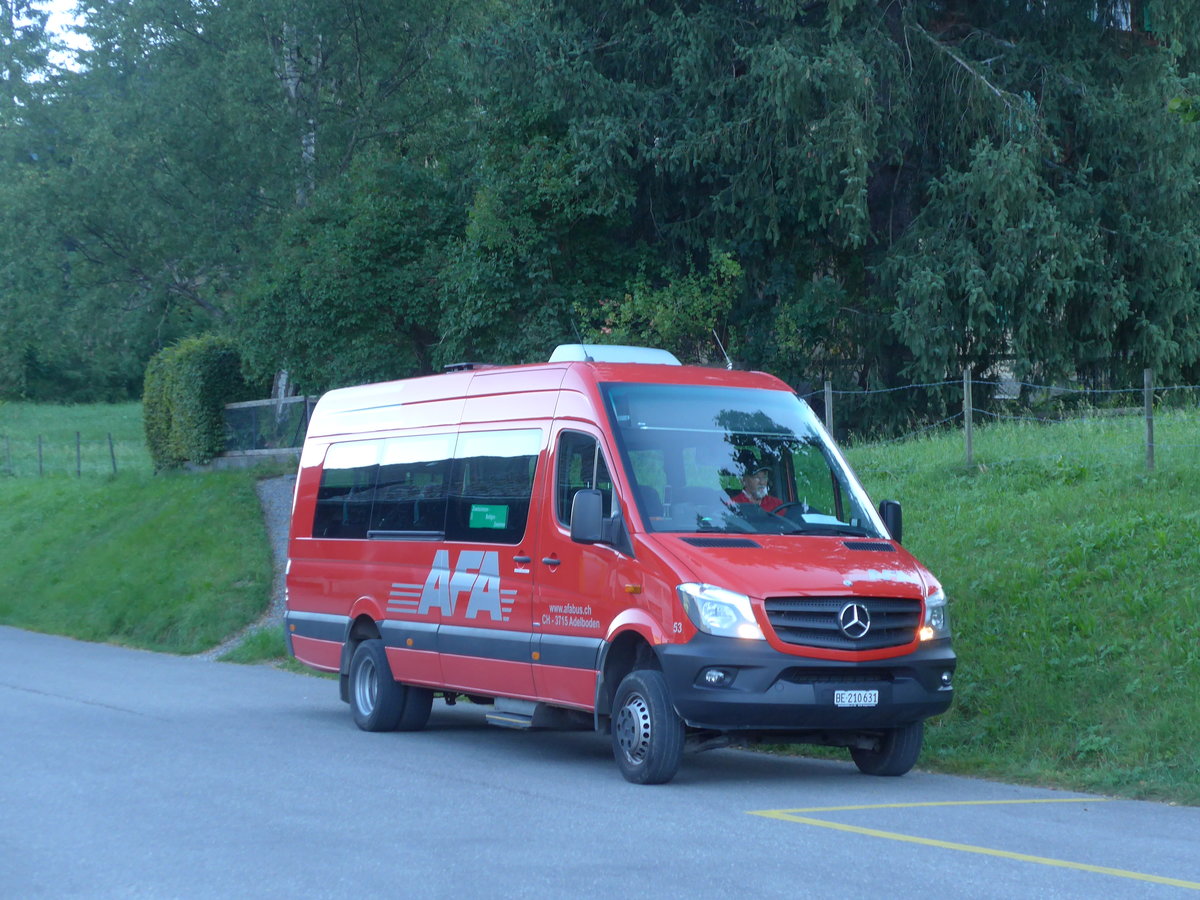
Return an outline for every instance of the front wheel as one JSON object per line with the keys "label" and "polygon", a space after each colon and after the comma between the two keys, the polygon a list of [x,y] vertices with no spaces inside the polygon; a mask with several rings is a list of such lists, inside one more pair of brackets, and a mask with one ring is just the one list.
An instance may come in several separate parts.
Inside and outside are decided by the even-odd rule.
{"label": "front wheel", "polygon": [[619,683],[614,699],[614,713],[612,721],[612,737],[614,756],[621,773],[628,781],[638,784],[659,784],[668,782],[674,777],[681,763],[684,745],[685,727],[671,704],[666,682],[661,672],[654,670],[634,670]]}
{"label": "front wheel", "polygon": [[923,740],[923,722],[918,722],[906,726],[890,729],[883,734],[876,749],[851,748],[850,752],[853,760],[860,771],[865,774],[881,776],[900,776],[910,771],[915,764],[921,752]]}

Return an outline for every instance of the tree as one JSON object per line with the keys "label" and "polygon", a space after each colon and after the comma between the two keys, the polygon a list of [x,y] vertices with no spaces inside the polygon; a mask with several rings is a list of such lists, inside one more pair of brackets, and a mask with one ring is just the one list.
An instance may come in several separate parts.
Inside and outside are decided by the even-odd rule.
{"label": "tree", "polygon": [[253,371],[262,376],[284,366],[303,391],[314,392],[338,386],[430,372],[439,332],[441,280],[450,241],[462,228],[462,206],[446,173],[410,161],[369,154],[359,159],[343,181],[314,193],[309,204],[289,217],[271,262],[245,289],[238,312],[238,332]]}
{"label": "tree", "polygon": [[[1197,146],[1165,103],[1182,92],[1198,41],[1196,21],[1171,4],[975,2],[746,3],[733,0],[560,2],[527,3],[512,23],[494,29],[476,46],[486,155],[471,222],[487,222],[494,245],[515,250],[502,264],[527,313],[548,315],[598,256],[625,265],[602,267],[595,283],[604,286],[588,322],[595,337],[612,322],[603,297],[633,297],[632,284],[648,271],[659,290],[728,257],[743,273],[728,315],[727,346],[747,364],[770,367],[797,382],[826,376],[868,387],[957,377],[965,367],[983,375],[1003,365],[1052,377],[1080,372],[1127,379],[1149,364],[1171,379],[1197,372]],[[492,323],[512,328],[516,314]]]}
{"label": "tree", "polygon": [[[429,4],[369,2],[331,6],[307,0],[264,0],[251,4],[224,4],[209,0],[114,0],[88,8],[82,29],[91,47],[77,54],[78,67],[57,73],[47,84],[47,139],[24,173],[0,172],[0,191],[14,199],[6,214],[35,228],[0,250],[12,278],[13,327],[34,333],[50,320],[61,335],[89,322],[98,353],[92,375],[103,380],[100,356],[137,370],[156,349],[185,334],[217,328],[238,329],[230,314],[241,286],[278,255],[273,245],[287,217],[322,190],[328,203],[359,154],[385,147],[391,153],[424,152],[421,128],[443,113],[423,75],[463,4],[454,0]],[[35,258],[22,255],[30,243],[38,247]]]}
{"label": "tree", "polygon": [[28,105],[36,90],[29,77],[42,72],[47,68],[50,43],[46,31],[47,14],[36,7],[31,0],[0,0],[0,61],[4,61],[0,69],[0,128],[10,128],[15,124],[22,108]]}
{"label": "tree", "polygon": [[[237,335],[257,374],[288,366],[308,388],[436,370],[443,362],[540,360],[556,341],[659,340],[692,362],[721,360],[718,339],[741,364],[772,369],[790,380],[885,387],[1008,370],[1045,377],[1135,380],[1146,365],[1168,381],[1200,378],[1198,228],[1200,148],[1190,110],[1200,88],[1198,3],[1161,0],[824,0],[553,0],[318,3],[314,0],[114,0],[88,8],[81,68],[26,77],[0,126],[0,152],[14,163],[0,170],[0,390],[23,392],[33,383],[128,385],[152,351],[182,335],[219,328]],[[931,393],[926,407],[895,410],[896,417],[934,412],[946,400]],[[37,66],[34,41],[20,66]]]}
{"label": "tree", "polygon": [[[316,53],[272,43],[276,70],[282,72],[297,157],[295,204],[285,217],[272,253],[246,285],[233,326],[256,373],[285,367],[305,390],[432,371],[438,361],[445,277],[452,237],[463,232],[474,148],[467,134],[469,120],[454,78],[453,36],[469,28],[487,8],[453,1],[430,4],[370,4],[354,7],[355,17],[319,28],[311,23],[300,31],[319,36]],[[293,8],[281,21],[296,22]]]}

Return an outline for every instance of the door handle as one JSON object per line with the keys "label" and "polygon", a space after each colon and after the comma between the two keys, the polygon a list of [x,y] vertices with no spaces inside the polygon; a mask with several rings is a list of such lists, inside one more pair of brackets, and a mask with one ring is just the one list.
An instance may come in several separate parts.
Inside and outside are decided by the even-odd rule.
{"label": "door handle", "polygon": [[549,566],[556,566],[560,564],[561,560],[556,557],[543,557],[541,562]]}
{"label": "door handle", "polygon": [[527,564],[531,562],[532,558],[528,556],[513,556],[513,563],[523,564]]}

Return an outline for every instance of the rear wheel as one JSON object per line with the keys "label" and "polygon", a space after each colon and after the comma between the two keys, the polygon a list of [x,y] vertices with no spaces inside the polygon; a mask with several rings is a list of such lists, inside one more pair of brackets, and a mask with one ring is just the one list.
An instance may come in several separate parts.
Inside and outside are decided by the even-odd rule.
{"label": "rear wheel", "polygon": [[634,670],[622,680],[615,693],[612,732],[614,756],[622,775],[630,782],[640,784],[659,784],[671,781],[680,766],[684,746],[685,728],[672,706],[665,680],[661,672],[654,670]]}
{"label": "rear wheel", "polygon": [[424,728],[430,716],[433,700],[433,691],[429,689],[411,686],[401,686],[407,695],[402,713],[396,727],[401,731],[418,731]]}
{"label": "rear wheel", "polygon": [[923,721],[905,726],[887,730],[882,737],[876,749],[851,748],[850,752],[853,760],[860,771],[865,774],[881,776],[900,776],[910,771],[915,764],[921,752],[923,741]]}
{"label": "rear wheel", "polygon": [[404,714],[407,696],[407,688],[393,679],[382,641],[377,638],[362,642],[355,651],[350,665],[349,684],[350,701],[354,720],[360,729],[373,732],[392,731],[398,727]]}

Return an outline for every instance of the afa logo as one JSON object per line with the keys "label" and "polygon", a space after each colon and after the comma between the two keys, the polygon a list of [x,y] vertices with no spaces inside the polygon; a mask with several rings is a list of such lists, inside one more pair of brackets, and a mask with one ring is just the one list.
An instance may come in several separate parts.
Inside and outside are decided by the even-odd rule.
{"label": "afa logo", "polygon": [[423,585],[394,583],[389,599],[389,611],[426,615],[432,610],[439,610],[443,617],[453,617],[466,594],[465,619],[475,619],[484,613],[496,622],[507,621],[517,590],[502,589],[499,568],[499,554],[495,551],[462,550],[452,570],[448,551],[443,549],[436,552],[432,566]]}

